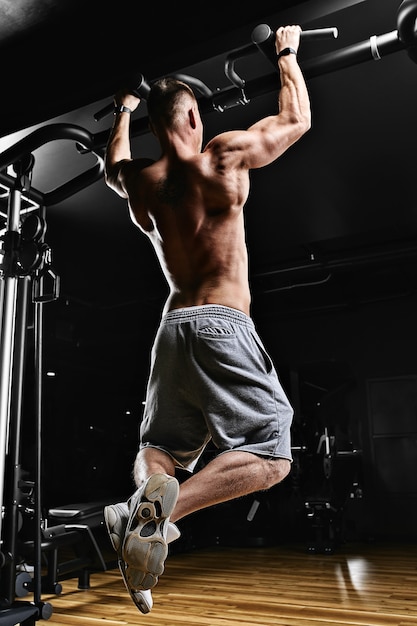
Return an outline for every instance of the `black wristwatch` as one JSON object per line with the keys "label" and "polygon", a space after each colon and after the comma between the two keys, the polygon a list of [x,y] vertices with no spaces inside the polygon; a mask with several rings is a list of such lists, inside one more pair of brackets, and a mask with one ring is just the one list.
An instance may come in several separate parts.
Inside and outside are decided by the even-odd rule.
{"label": "black wristwatch", "polygon": [[130,109],[124,105],[114,106],[114,115],[118,114],[116,113],[121,113],[125,112],[130,114],[132,113],[131,109]]}
{"label": "black wristwatch", "polygon": [[281,50],[277,56],[277,60],[278,59],[283,56],[286,56],[290,54],[294,54],[297,55],[297,54],[296,50],[290,47],[287,47],[282,50]]}

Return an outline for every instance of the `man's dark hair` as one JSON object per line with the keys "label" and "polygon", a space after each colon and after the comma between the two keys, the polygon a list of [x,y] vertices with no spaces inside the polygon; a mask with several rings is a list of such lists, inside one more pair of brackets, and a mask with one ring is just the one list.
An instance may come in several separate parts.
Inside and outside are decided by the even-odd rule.
{"label": "man's dark hair", "polygon": [[186,83],[172,77],[166,77],[158,79],[152,83],[150,91],[147,97],[147,107],[149,119],[153,126],[157,127],[161,124],[170,127],[174,125],[178,114],[178,105],[185,94],[195,99],[193,91]]}

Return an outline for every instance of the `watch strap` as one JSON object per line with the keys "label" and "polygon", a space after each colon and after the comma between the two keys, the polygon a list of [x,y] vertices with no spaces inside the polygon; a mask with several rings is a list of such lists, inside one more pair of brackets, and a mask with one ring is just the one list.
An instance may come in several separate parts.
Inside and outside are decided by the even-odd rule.
{"label": "watch strap", "polygon": [[123,113],[123,112],[131,114],[132,113],[131,109],[130,109],[124,105],[116,105],[114,108],[114,114]]}
{"label": "watch strap", "polygon": [[292,54],[297,55],[297,54],[296,50],[290,47],[286,47],[278,53],[277,58],[278,59],[283,56],[288,56],[286,55]]}

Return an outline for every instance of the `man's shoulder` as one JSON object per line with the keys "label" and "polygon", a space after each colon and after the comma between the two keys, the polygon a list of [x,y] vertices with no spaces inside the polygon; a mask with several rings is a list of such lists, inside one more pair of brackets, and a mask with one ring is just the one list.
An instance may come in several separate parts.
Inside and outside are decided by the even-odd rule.
{"label": "man's shoulder", "polygon": [[243,130],[231,130],[220,133],[216,135],[208,141],[204,148],[203,153],[211,151],[215,151],[223,148],[228,149],[231,143],[235,141],[240,137],[245,135],[247,131]]}

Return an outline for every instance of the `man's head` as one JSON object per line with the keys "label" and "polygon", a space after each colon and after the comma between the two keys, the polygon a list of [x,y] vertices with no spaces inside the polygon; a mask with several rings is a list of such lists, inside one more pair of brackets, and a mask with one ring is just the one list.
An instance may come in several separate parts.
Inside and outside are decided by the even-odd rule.
{"label": "man's head", "polygon": [[172,77],[164,77],[152,83],[150,91],[147,97],[147,105],[149,120],[152,130],[158,135],[158,129],[164,128],[175,129],[180,127],[187,119],[190,108],[197,109],[197,102],[194,93],[190,87],[185,83]]}

